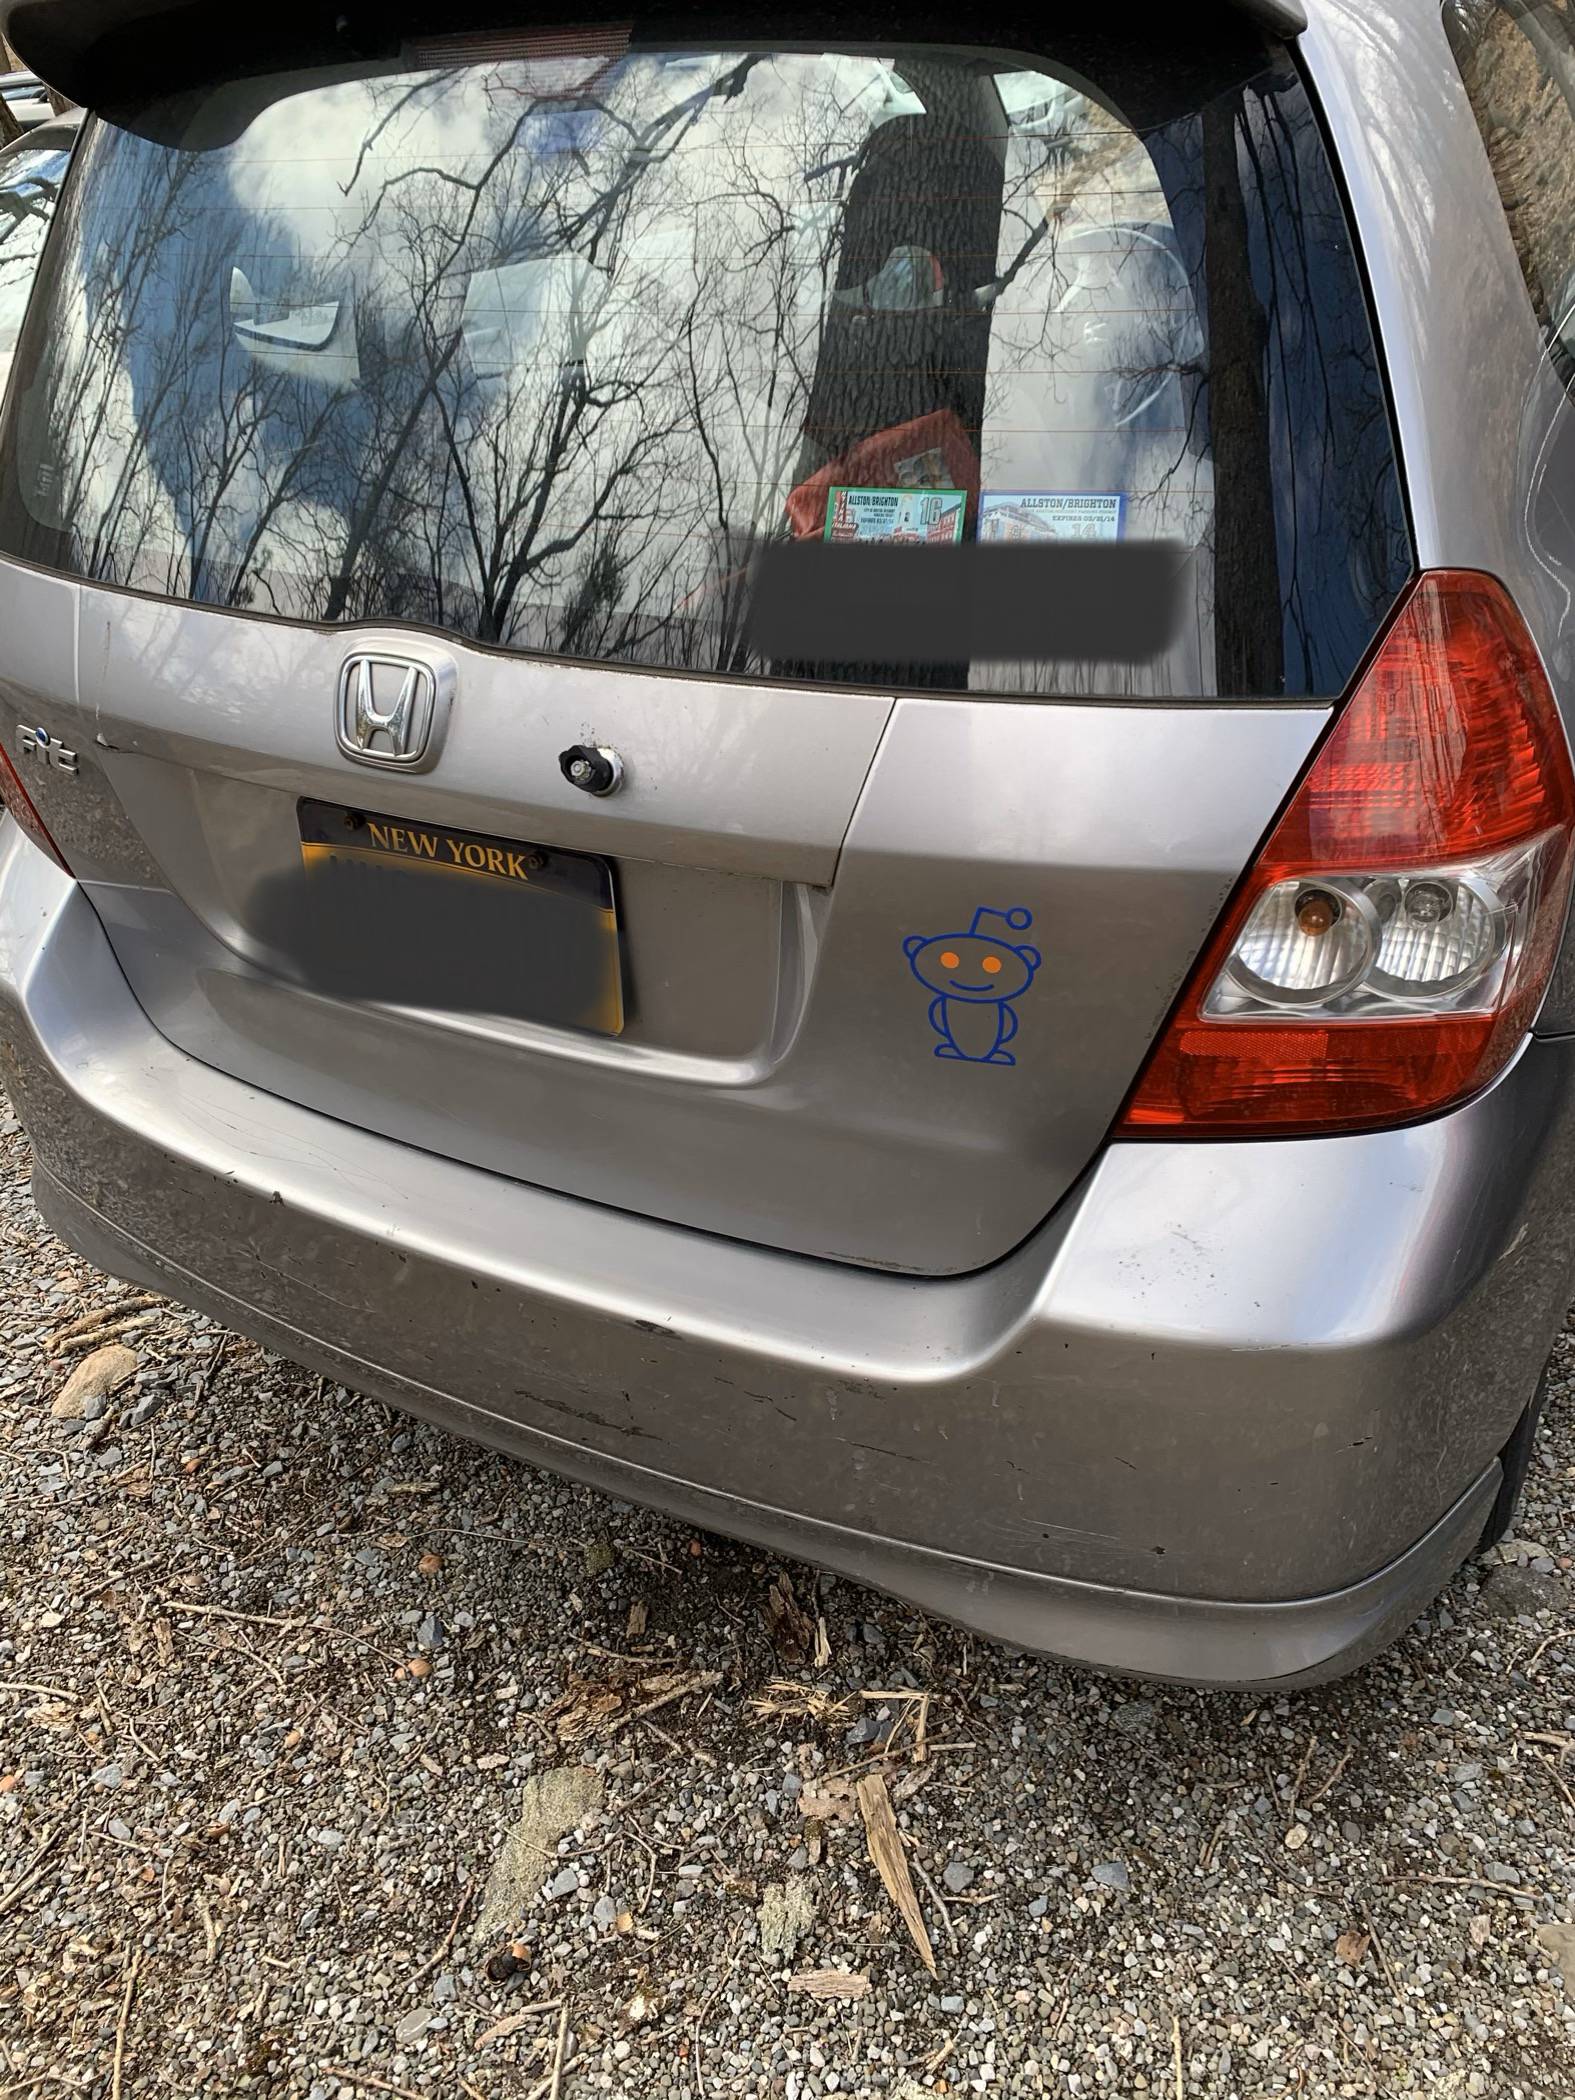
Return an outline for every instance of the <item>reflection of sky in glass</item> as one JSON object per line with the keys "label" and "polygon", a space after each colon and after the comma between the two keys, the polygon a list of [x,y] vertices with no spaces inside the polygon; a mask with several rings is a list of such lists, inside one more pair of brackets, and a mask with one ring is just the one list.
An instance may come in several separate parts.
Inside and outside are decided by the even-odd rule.
{"label": "reflection of sky in glass", "polygon": [[45,522],[80,535],[75,563],[103,578],[305,618],[416,618],[521,647],[721,669],[759,669],[739,653],[743,553],[749,539],[825,513],[824,495],[792,504],[807,484],[949,478],[970,490],[1119,493],[1124,533],[1196,547],[1197,617],[1170,661],[1141,669],[990,665],[975,681],[1011,689],[1211,690],[1215,484],[1204,385],[1209,339],[1197,259],[1195,143],[1153,148],[1099,102],[1040,71],[981,68],[918,51],[897,61],[840,54],[628,55],[600,75],[588,102],[539,99],[516,61],[306,88],[262,108],[229,146],[185,155],[101,131],[56,304],[53,469],[33,485]]}
{"label": "reflection of sky in glass", "polygon": [[22,150],[0,162],[0,356],[13,352],[52,208],[69,161],[69,152],[61,150]]}

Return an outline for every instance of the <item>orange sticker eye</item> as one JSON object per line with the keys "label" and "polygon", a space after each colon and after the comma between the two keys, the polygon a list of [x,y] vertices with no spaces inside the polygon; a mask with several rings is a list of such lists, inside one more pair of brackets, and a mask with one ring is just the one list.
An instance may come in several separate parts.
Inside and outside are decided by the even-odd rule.
{"label": "orange sticker eye", "polygon": [[985,973],[992,976],[999,973],[1003,966],[1000,958],[994,955],[988,955],[983,959],[982,966]]}
{"label": "orange sticker eye", "polygon": [[941,953],[940,960],[941,966],[948,970],[953,970],[960,966],[960,958],[955,952],[948,950]]}

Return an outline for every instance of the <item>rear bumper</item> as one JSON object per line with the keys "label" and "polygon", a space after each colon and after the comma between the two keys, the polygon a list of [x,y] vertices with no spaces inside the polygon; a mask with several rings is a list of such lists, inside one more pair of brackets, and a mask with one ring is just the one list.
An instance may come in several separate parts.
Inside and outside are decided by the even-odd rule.
{"label": "rear bumper", "polygon": [[1495,1087],[1459,1113],[1407,1131],[1290,1144],[1112,1145],[1054,1217],[1008,1259],[974,1275],[930,1281],[859,1271],[711,1238],[511,1182],[334,1122],[201,1066],[157,1035],[131,996],[86,897],[9,826],[0,826],[0,1072],[34,1141],[37,1197],[48,1220],[94,1261],[200,1307],[342,1381],[608,1491],[858,1576],[997,1637],[1121,1671],[1202,1682],[1264,1682],[1336,1674],[1392,1638],[1472,1547],[1498,1484],[1497,1454],[1534,1389],[1575,1265],[1565,1192],[1575,1149],[1575,1044],[1534,1042]]}

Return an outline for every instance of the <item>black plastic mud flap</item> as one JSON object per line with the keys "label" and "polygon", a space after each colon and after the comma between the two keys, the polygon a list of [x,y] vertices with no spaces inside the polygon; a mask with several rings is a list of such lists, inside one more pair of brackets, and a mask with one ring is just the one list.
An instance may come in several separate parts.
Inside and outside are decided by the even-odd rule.
{"label": "black plastic mud flap", "polygon": [[1533,1398],[1521,1417],[1500,1456],[1502,1479],[1477,1550],[1484,1551],[1496,1544],[1508,1534],[1517,1509],[1535,1446],[1538,1428],[1547,1401],[1549,1386],[1549,1367],[1545,1365]]}

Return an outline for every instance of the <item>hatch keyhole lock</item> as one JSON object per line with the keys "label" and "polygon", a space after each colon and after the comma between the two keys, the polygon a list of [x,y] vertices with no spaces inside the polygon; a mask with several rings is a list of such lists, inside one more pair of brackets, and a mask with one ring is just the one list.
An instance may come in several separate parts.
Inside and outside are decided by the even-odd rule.
{"label": "hatch keyhole lock", "polygon": [[624,764],[618,752],[610,747],[579,744],[562,751],[559,758],[560,770],[570,784],[586,793],[600,797],[611,795],[619,789],[624,780]]}

